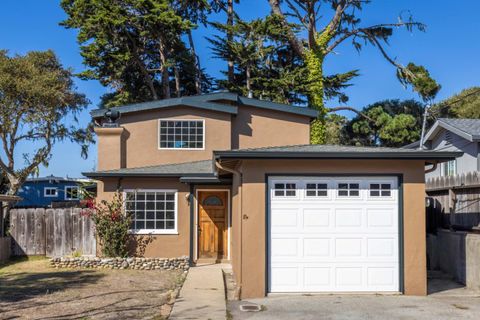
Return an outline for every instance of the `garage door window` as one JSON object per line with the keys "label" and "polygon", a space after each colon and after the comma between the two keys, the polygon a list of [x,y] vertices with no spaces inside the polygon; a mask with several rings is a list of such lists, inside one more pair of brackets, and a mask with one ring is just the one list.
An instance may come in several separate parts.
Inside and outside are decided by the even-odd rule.
{"label": "garage door window", "polygon": [[391,184],[385,183],[372,183],[374,184],[370,184],[370,196],[373,197],[391,197]]}
{"label": "garage door window", "polygon": [[275,183],[274,188],[274,196],[277,197],[295,197],[296,195],[296,184],[294,183]]}
{"label": "garage door window", "polygon": [[307,183],[306,186],[306,196],[309,197],[327,197],[328,193],[328,188],[326,183]]}
{"label": "garage door window", "polygon": [[359,183],[339,183],[338,186],[338,196],[341,197],[359,197]]}

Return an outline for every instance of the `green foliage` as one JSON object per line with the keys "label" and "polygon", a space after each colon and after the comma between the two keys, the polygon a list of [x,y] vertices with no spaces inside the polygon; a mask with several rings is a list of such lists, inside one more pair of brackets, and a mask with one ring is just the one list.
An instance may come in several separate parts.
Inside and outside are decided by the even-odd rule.
{"label": "green foliage", "polygon": [[[171,95],[194,95],[195,67],[194,58],[182,40],[182,35],[196,26],[188,20],[184,18],[175,9],[171,0],[135,0],[121,1],[99,0],[62,0],[61,5],[68,17],[61,24],[67,28],[74,28],[79,30],[77,37],[84,63],[89,68],[80,74],[81,78],[98,80],[113,91],[103,97],[102,104],[107,107],[129,103],[154,100]],[[174,84],[176,74],[181,76],[179,80],[181,87],[177,89]],[[208,77],[202,78],[205,89],[209,86]],[[178,2],[175,7],[180,10]],[[175,74],[175,67],[179,72]]]}
{"label": "green foliage", "polygon": [[92,204],[88,210],[85,213],[91,217],[95,224],[96,235],[99,237],[100,243],[103,255],[107,257],[124,257],[128,255],[129,231],[131,223],[131,217],[124,212],[124,200],[121,192],[116,192],[111,201],[104,200],[98,205]]}
{"label": "green foliage", "polygon": [[[68,140],[82,145],[82,155],[86,157],[89,143],[93,141],[91,131],[77,126],[76,116],[87,107],[88,101],[83,94],[78,93],[73,82],[72,71],[63,67],[53,51],[33,51],[23,55],[9,56],[6,51],[0,51],[0,135],[4,141],[2,155],[0,155],[0,167],[4,176],[9,180],[8,194],[15,194],[27,177],[38,170],[40,164],[47,166],[50,160],[52,148],[56,142]],[[23,142],[31,145],[30,150],[22,155],[26,165],[19,169],[15,162],[17,146]]]}
{"label": "green foliage", "polygon": [[348,118],[337,114],[331,113],[326,115],[325,122],[325,144],[336,145],[341,145],[346,144],[345,133],[344,134],[345,127],[348,122]]}
{"label": "green foliage", "polygon": [[460,93],[456,94],[449,98],[442,101],[431,108],[431,112],[433,116],[437,117],[465,118],[469,118],[480,119],[480,87],[472,87],[461,91]]}
{"label": "green foliage", "polygon": [[435,98],[441,87],[430,75],[430,74],[426,68],[422,66],[416,65],[414,63],[410,63],[404,68],[399,68],[397,71],[397,76],[401,83],[403,83],[405,86],[410,85],[412,86],[413,90],[419,94],[423,101],[427,102],[431,101]]}
{"label": "green foliage", "polygon": [[364,146],[377,146],[400,147],[418,140],[420,136],[422,119],[423,105],[413,100],[402,101],[396,100],[386,100],[369,105],[361,111],[374,121],[370,121],[361,116],[354,117],[345,127],[345,140],[349,140],[350,144]]}

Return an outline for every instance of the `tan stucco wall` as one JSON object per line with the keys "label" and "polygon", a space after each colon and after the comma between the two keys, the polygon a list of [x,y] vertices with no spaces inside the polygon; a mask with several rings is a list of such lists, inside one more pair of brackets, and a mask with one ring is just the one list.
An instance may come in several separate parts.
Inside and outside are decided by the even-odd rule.
{"label": "tan stucco wall", "polygon": [[[242,212],[233,212],[233,241],[241,241],[241,246],[234,242],[233,252],[239,254],[238,250],[242,250],[241,263],[235,255],[232,263],[237,282],[241,279],[238,272],[242,272],[241,287],[242,298],[248,298],[261,297],[265,295],[266,231],[265,193],[266,189],[265,180],[265,174],[307,174],[311,173],[340,174],[350,173],[363,174],[403,174],[404,202],[403,200],[404,216],[404,281],[405,295],[425,295],[427,291],[426,262],[425,198],[424,175],[424,161],[410,160],[401,161],[391,160],[245,160],[240,168],[243,173],[243,181],[241,193]],[[238,194],[238,185],[234,182],[233,195]],[[248,216],[242,219],[241,214]],[[234,208],[239,208],[237,203]],[[240,237],[240,227],[242,232]]]}
{"label": "tan stucco wall", "polygon": [[145,257],[177,257],[189,255],[190,233],[190,209],[188,199],[186,198],[190,191],[188,185],[180,183],[177,178],[124,178],[120,180],[116,178],[103,179],[97,186],[98,190],[97,201],[108,200],[112,198],[116,190],[120,189],[173,189],[178,190],[177,202],[178,208],[178,234],[172,235],[153,235],[152,240],[145,248]]}
{"label": "tan stucco wall", "polygon": [[97,147],[99,152],[98,157],[98,162],[97,166],[98,170],[102,170],[117,169],[125,166],[125,153],[123,149],[122,139],[124,139],[125,131],[123,128],[104,128],[98,127],[94,129],[97,136]]}
{"label": "tan stucco wall", "polygon": [[[238,106],[238,115],[233,115],[221,112],[199,109],[183,106],[125,114],[118,121],[119,125],[124,129],[122,135],[117,134],[121,128],[97,128],[98,170],[116,169],[120,167],[130,168],[175,163],[180,163],[210,159],[214,150],[227,150],[241,148],[248,148],[302,144],[309,144],[310,117],[247,106]],[[159,119],[205,119],[205,145],[203,150],[177,150],[159,149]]]}
{"label": "tan stucco wall", "polygon": [[256,148],[258,147],[279,146],[305,144],[309,144],[310,134],[310,118],[304,116],[264,109],[247,106],[239,106],[238,113],[232,120],[232,149]]}
{"label": "tan stucco wall", "polygon": [[[179,107],[162,109],[146,112],[142,112],[127,114],[120,119],[119,124],[125,128],[125,141],[126,163],[126,168],[173,163],[181,163],[202,160],[211,159],[213,150],[227,150],[231,148],[231,114],[206,110],[202,110],[189,107],[177,106]],[[159,138],[158,139],[159,119],[205,119],[205,141],[204,150],[167,150],[158,148]],[[99,149],[99,158],[112,156]]]}

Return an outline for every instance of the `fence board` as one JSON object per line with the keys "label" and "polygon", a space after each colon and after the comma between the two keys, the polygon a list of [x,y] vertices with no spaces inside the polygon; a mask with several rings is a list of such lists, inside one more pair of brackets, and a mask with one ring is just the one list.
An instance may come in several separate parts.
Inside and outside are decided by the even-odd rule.
{"label": "fence board", "polygon": [[55,230],[54,221],[54,211],[56,210],[51,209],[47,209],[44,216],[45,218],[45,251],[45,255],[48,256],[54,256],[55,245],[54,242],[54,234]]}
{"label": "fence board", "polygon": [[93,223],[91,219],[82,215],[82,209],[77,208],[69,209],[59,209],[14,209],[10,210],[11,227],[10,231],[13,243],[13,247],[12,251],[13,255],[45,255],[53,257],[68,255],[75,251],[78,251],[86,255],[94,255],[96,250],[95,243],[95,238],[93,230]]}
{"label": "fence board", "polygon": [[470,172],[468,173],[445,177],[436,177],[426,181],[426,190],[428,195],[432,200],[432,207],[428,210],[439,218],[434,221],[441,221],[441,225],[436,227],[448,228],[452,226],[469,229],[480,227],[480,172]]}

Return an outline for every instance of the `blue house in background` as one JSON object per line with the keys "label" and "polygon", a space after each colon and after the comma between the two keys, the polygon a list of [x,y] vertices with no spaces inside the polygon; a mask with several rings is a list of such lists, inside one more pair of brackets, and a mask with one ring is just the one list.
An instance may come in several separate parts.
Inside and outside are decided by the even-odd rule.
{"label": "blue house in background", "polygon": [[15,204],[15,207],[51,207],[53,205],[62,203],[64,206],[68,206],[69,203],[76,204],[80,202],[80,186],[90,181],[86,179],[78,179],[51,176],[27,179],[27,180],[16,195],[20,196],[23,200]]}

